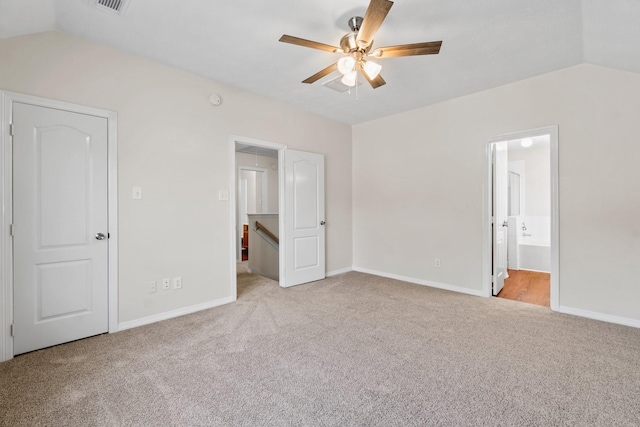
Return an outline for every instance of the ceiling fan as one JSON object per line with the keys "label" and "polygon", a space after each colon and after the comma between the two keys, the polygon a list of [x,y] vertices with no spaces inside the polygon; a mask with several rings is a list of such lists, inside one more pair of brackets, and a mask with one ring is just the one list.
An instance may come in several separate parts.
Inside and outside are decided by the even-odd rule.
{"label": "ceiling fan", "polygon": [[343,74],[342,83],[351,88],[356,85],[359,71],[374,89],[387,84],[380,74],[381,66],[368,58],[383,58],[435,54],[439,53],[442,41],[425,42],[377,48],[372,50],[374,36],[386,17],[394,2],[387,0],[371,0],[363,18],[358,16],[350,18],[348,22],[351,31],[341,38],[339,48],[329,45],[287,35],[282,36],[278,41],[345,55],[336,62],[306,79],[302,82],[311,84],[336,70]]}

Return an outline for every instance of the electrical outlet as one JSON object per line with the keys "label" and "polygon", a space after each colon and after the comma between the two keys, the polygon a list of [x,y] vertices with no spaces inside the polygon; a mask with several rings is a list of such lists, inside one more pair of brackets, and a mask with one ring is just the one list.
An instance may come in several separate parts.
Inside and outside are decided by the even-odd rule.
{"label": "electrical outlet", "polygon": [[441,268],[441,263],[440,259],[436,258],[435,261],[435,267],[439,268],[440,266]]}
{"label": "electrical outlet", "polygon": [[149,284],[149,293],[156,293],[157,291],[157,282],[155,281],[150,281]]}
{"label": "electrical outlet", "polygon": [[173,289],[181,289],[182,287],[182,281],[181,277],[176,277],[174,278],[173,279]]}
{"label": "electrical outlet", "polygon": [[170,278],[163,278],[162,281],[162,289],[165,290],[169,290],[170,288]]}

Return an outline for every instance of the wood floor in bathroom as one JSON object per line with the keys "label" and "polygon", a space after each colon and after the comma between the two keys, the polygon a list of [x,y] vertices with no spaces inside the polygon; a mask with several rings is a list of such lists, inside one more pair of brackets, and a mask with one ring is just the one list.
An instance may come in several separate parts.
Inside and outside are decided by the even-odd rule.
{"label": "wood floor in bathroom", "polygon": [[497,297],[549,307],[550,303],[550,273],[545,273],[523,270],[508,270],[509,278],[505,280],[504,287]]}

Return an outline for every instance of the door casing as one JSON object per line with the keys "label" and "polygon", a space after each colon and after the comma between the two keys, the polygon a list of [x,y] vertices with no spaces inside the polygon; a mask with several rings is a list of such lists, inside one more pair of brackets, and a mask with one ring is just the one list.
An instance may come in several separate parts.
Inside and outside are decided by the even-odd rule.
{"label": "door casing", "polygon": [[7,91],[0,91],[0,162],[2,169],[0,176],[0,279],[0,362],[13,358],[13,338],[10,333],[13,322],[13,260],[12,237],[10,233],[10,227],[13,221],[13,212],[12,201],[13,197],[12,168],[13,159],[11,129],[13,103],[17,102],[100,117],[107,118],[108,170],[108,230],[109,234],[108,247],[108,255],[109,333],[116,332],[118,328],[118,268],[117,177],[117,116],[116,112]]}
{"label": "door casing", "polygon": [[507,141],[501,141],[492,143],[492,191],[492,202],[493,206],[492,213],[493,254],[492,258],[493,262],[492,277],[492,295],[497,296],[504,286],[504,280],[508,277],[507,260],[507,229],[504,224],[508,219],[507,193],[508,165],[508,154]]}
{"label": "door casing", "polygon": [[[284,198],[283,194],[285,186],[284,167],[284,151],[287,147],[286,145],[252,138],[246,138],[241,136],[233,135],[229,138],[230,189],[231,189],[229,196],[231,225],[230,229],[231,271],[230,289],[231,301],[237,301],[237,260],[238,246],[237,229],[238,225],[237,204],[236,196],[237,186],[236,152],[235,151],[236,142],[248,145],[278,150],[278,205],[279,213],[284,212]],[[285,248],[284,235],[284,215],[280,214],[279,219],[280,246],[279,267],[280,272],[284,272],[284,257],[282,255]],[[280,274],[280,282],[282,285],[284,279],[282,274]]]}
{"label": "door casing", "polygon": [[493,195],[492,182],[492,145],[496,142],[546,135],[550,135],[550,169],[551,201],[550,205],[551,213],[551,245],[550,306],[551,310],[556,311],[560,310],[559,297],[559,220],[558,189],[559,185],[558,160],[558,125],[545,127],[505,134],[489,138],[485,143],[483,193],[483,296],[492,297],[492,266],[493,238],[491,230],[492,222],[492,199]]}

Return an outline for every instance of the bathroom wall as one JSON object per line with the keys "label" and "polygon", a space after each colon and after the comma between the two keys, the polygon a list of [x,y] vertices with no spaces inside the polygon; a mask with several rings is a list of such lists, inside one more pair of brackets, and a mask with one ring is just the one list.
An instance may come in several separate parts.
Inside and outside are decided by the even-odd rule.
{"label": "bathroom wall", "polygon": [[524,210],[520,215],[535,216],[550,216],[550,146],[548,141],[545,143],[537,143],[531,147],[527,148],[513,149],[509,145],[508,156],[510,162],[520,160],[524,162],[524,173],[522,179],[524,179],[524,194],[522,194],[524,203]]}

